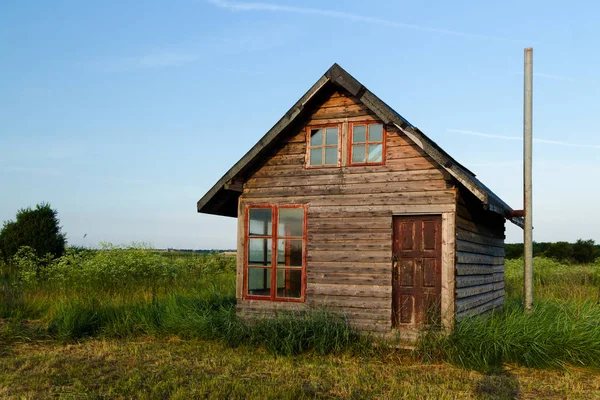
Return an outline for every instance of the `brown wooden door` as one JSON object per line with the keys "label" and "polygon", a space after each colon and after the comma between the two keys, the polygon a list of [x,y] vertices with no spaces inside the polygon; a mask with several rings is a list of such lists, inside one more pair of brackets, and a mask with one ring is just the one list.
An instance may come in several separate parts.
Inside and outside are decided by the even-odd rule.
{"label": "brown wooden door", "polygon": [[393,240],[393,252],[392,271],[393,325],[397,327],[417,328],[423,326],[437,323],[440,319],[441,269],[441,216],[395,216],[393,220],[394,235]]}

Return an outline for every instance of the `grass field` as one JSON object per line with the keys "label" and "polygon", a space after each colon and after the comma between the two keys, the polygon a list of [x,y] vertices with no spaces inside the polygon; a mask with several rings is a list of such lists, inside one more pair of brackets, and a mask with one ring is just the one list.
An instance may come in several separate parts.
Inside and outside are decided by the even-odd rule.
{"label": "grass field", "polygon": [[390,352],[387,356],[359,357],[343,354],[331,354],[324,356],[308,353],[296,356],[275,356],[265,350],[248,347],[231,348],[219,343],[197,339],[183,340],[176,338],[137,338],[133,339],[97,339],[71,344],[60,344],[53,342],[19,343],[12,346],[0,357],[0,397],[29,398],[33,399],[62,397],[69,398],[208,398],[215,399],[236,398],[277,399],[332,398],[356,399],[371,398],[425,398],[444,399],[467,398],[566,398],[593,399],[600,393],[600,377],[594,371],[582,369],[559,370],[529,369],[507,365],[502,372],[481,373],[458,368],[444,363],[424,364],[416,362],[407,354]]}
{"label": "grass field", "polygon": [[16,266],[3,267],[4,292],[0,315],[0,398],[103,398],[178,398],[456,398],[600,398],[600,265],[564,265],[545,259],[535,259],[536,310],[529,316],[522,315],[519,304],[522,282],[520,260],[507,261],[507,307],[491,317],[464,321],[450,337],[427,336],[414,353],[384,347],[374,339],[359,336],[346,325],[344,318],[323,309],[304,316],[292,315],[250,326],[236,319],[234,311],[234,260],[231,256],[163,253],[136,248],[127,249],[110,247],[98,252],[72,252],[39,270],[43,261],[23,252]]}

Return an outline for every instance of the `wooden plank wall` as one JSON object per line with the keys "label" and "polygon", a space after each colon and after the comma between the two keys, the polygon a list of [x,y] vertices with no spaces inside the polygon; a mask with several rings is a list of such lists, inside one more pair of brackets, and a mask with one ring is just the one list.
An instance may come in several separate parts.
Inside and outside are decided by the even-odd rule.
{"label": "wooden plank wall", "polygon": [[[406,213],[430,213],[455,212],[456,192],[452,178],[420,149],[392,127],[387,127],[387,165],[312,169],[305,169],[306,141],[306,129],[303,125],[291,133],[291,139],[266,160],[263,166],[247,177],[241,198],[241,204],[269,204],[308,203],[308,232],[306,304],[257,301],[242,301],[238,292],[238,311],[246,314],[263,313],[267,310],[286,309],[321,304],[346,312],[358,328],[371,331],[389,331],[391,327],[391,303],[392,215]],[[310,117],[306,124],[343,123],[342,134],[344,144],[348,134],[348,122],[377,120],[370,112],[346,93],[336,91]]]}
{"label": "wooden plank wall", "polygon": [[484,210],[480,202],[470,193],[460,188],[457,206],[456,219],[456,320],[485,313],[503,305],[505,292],[504,287],[504,253],[505,221],[503,217],[497,214]]}

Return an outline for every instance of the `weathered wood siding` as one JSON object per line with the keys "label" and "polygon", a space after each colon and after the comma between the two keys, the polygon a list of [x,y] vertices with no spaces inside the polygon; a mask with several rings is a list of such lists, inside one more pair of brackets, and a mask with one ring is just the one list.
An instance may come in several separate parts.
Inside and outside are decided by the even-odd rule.
{"label": "weathered wood siding", "polygon": [[392,290],[391,286],[392,214],[454,213],[456,205],[456,191],[452,178],[427,155],[393,127],[387,126],[386,163],[380,166],[346,166],[347,148],[343,145],[342,168],[305,168],[306,146],[306,126],[327,123],[342,123],[342,143],[347,143],[348,122],[377,120],[373,114],[347,94],[338,91],[327,97],[302,126],[296,126],[286,142],[264,162],[262,166],[246,177],[240,201],[240,211],[246,204],[308,204],[308,233],[306,304],[242,300],[242,285],[238,285],[238,311],[246,314],[261,313],[267,310],[302,308],[310,305],[324,304],[347,313],[358,328],[374,331],[389,331],[391,327]]}
{"label": "weathered wood siding", "polygon": [[458,196],[456,219],[456,294],[455,307],[457,320],[469,316],[481,314],[503,305],[505,292],[504,285],[504,255],[505,219],[500,215],[484,210],[480,202],[470,193],[461,188]]}

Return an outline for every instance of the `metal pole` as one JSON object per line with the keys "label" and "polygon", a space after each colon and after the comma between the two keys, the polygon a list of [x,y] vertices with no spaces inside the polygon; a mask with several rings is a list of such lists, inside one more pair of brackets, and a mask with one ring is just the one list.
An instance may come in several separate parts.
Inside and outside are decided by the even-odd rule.
{"label": "metal pole", "polygon": [[524,61],[524,209],[525,213],[524,220],[524,307],[526,311],[530,311],[533,306],[533,262],[532,239],[532,64],[533,48],[526,48],[524,51],[525,60]]}

